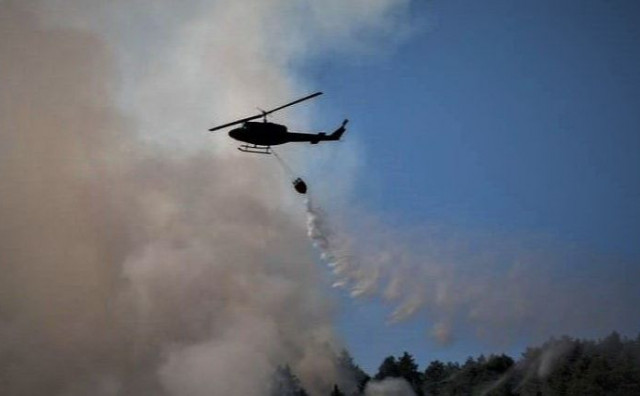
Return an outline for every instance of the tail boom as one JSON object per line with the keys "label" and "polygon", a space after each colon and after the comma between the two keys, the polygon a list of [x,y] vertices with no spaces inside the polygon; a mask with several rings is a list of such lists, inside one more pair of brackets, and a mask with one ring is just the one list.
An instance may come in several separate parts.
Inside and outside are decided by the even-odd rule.
{"label": "tail boom", "polygon": [[322,141],[335,141],[339,140],[346,131],[346,124],[349,122],[346,118],[341,125],[335,131],[328,135],[324,132],[312,134],[289,132],[286,136],[287,142],[308,142],[312,144],[316,144]]}

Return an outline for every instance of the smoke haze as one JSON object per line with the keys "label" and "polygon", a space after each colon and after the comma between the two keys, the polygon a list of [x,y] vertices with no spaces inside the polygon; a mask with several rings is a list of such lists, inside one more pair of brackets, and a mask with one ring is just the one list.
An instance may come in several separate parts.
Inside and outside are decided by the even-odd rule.
{"label": "smoke haze", "polygon": [[[327,391],[335,383],[345,383],[336,371],[335,352],[341,348],[332,330],[332,308],[304,237],[303,223],[294,215],[274,162],[232,155],[222,139],[210,138],[203,132],[215,120],[294,97],[303,90],[290,63],[307,55],[310,40],[330,46],[357,34],[387,26],[390,10],[402,8],[405,1],[352,2],[350,8],[328,4],[342,18],[359,17],[339,26],[323,21],[335,15],[314,5],[301,6],[289,1],[154,2],[51,1],[35,2],[0,1],[0,190],[0,267],[0,394],[132,394],[200,395],[223,394],[263,395],[275,367],[288,362],[312,395]],[[213,152],[200,148],[210,142]]]}
{"label": "smoke haze", "polygon": [[373,380],[367,383],[365,390],[365,396],[415,396],[415,393],[407,381],[401,378],[389,378],[379,381]]}

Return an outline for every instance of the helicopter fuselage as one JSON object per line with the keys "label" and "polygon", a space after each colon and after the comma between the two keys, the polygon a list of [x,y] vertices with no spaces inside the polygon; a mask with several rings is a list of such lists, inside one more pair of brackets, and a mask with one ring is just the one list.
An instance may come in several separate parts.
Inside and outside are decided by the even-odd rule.
{"label": "helicopter fuselage", "polygon": [[243,142],[260,146],[270,146],[283,144],[291,141],[286,126],[269,122],[246,122],[239,128],[229,131],[229,136],[234,139]]}
{"label": "helicopter fuselage", "polygon": [[229,132],[229,136],[236,140],[258,146],[263,146],[268,147],[293,142],[308,142],[312,144],[316,144],[321,141],[332,141],[339,140],[345,129],[346,120],[334,133],[328,135],[323,132],[312,134],[305,133],[289,132],[286,126],[269,122],[245,122],[242,127],[233,129]]}

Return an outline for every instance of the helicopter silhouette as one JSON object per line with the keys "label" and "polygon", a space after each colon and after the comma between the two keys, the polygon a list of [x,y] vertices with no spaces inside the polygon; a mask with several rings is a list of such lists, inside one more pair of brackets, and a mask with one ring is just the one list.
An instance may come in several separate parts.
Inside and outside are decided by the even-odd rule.
{"label": "helicopter silhouette", "polygon": [[[259,109],[262,113],[257,115],[248,117],[211,128],[208,131],[215,131],[235,125],[242,124],[242,126],[231,130],[228,134],[230,137],[244,143],[238,149],[244,152],[260,154],[271,154],[271,146],[279,145],[292,142],[308,142],[312,144],[316,144],[322,141],[338,141],[346,130],[347,118],[333,133],[329,134],[324,132],[312,133],[289,132],[287,126],[266,121],[268,115],[293,105],[313,98],[322,94],[322,92],[317,92],[273,109],[266,111]],[[263,118],[262,122],[251,122],[253,120]]]}

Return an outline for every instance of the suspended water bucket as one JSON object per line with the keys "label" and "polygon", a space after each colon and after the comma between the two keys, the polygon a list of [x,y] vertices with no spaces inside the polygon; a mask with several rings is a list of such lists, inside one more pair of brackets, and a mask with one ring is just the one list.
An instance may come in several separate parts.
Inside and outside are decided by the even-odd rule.
{"label": "suspended water bucket", "polygon": [[306,194],[307,190],[307,186],[305,182],[300,178],[296,178],[292,183],[296,191],[301,194]]}

